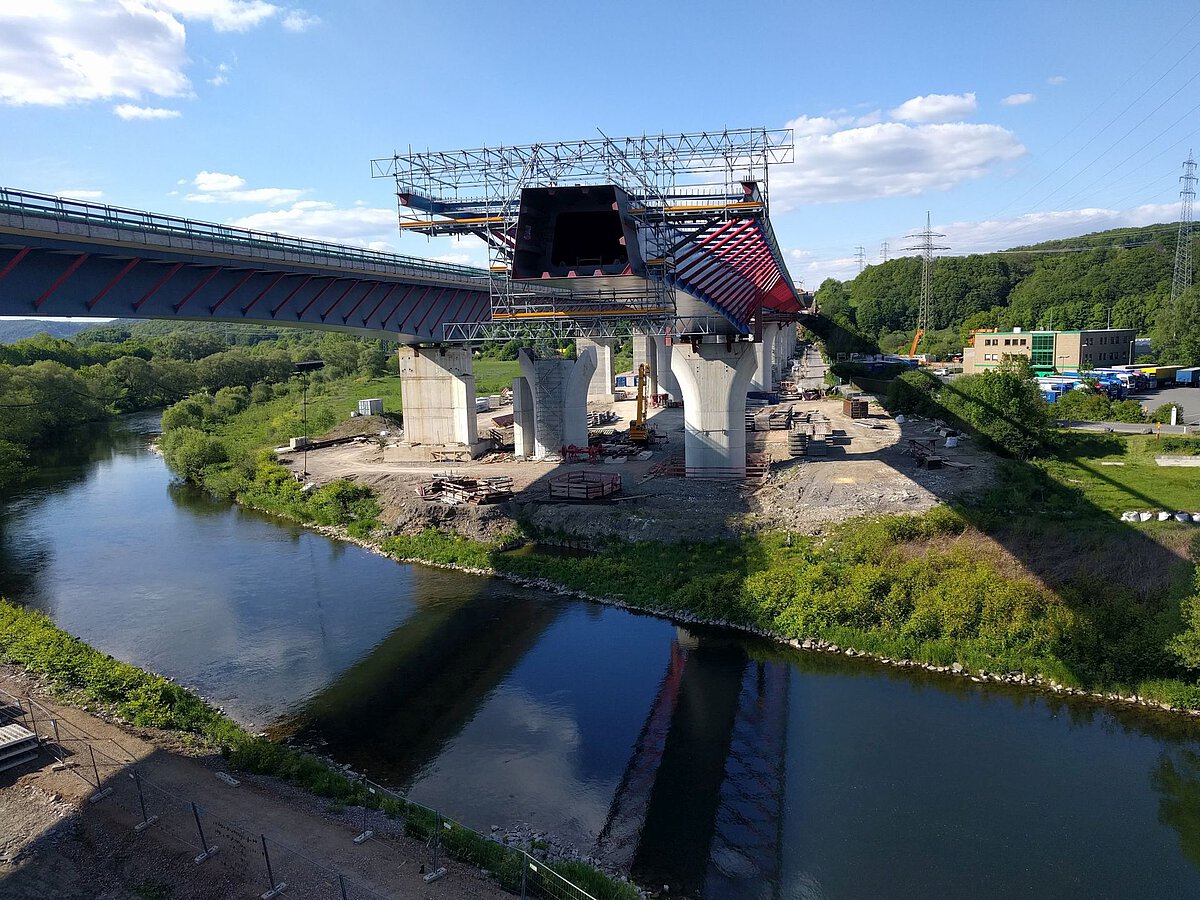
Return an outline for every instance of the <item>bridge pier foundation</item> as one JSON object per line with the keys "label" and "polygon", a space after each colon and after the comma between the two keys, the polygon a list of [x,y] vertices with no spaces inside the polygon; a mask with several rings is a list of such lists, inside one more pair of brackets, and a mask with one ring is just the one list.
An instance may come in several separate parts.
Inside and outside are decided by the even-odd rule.
{"label": "bridge pier foundation", "polygon": [[[537,358],[529,348],[521,348],[519,362],[532,402],[532,452],[523,454],[539,460],[550,454],[558,454],[563,446],[572,445],[583,447],[587,445],[587,408],[588,388],[596,369],[596,350],[594,346],[577,351],[577,360]],[[529,440],[522,434],[522,441]],[[514,410],[514,426],[517,420]]]}
{"label": "bridge pier foundation", "polygon": [[522,376],[514,377],[512,386],[513,400],[514,455],[519,458],[533,458],[535,453],[534,404],[531,388],[528,380]]}
{"label": "bridge pier foundation", "polygon": [[596,365],[588,385],[587,399],[611,403],[615,400],[614,391],[615,380],[614,373],[615,341],[609,338],[597,340],[581,337],[576,339],[577,358],[589,348],[595,349]]}
{"label": "bridge pier foundation", "polygon": [[648,369],[647,386],[647,395],[659,394],[659,363],[658,358],[659,352],[658,343],[662,340],[658,336],[638,333],[633,335],[633,373],[637,375],[641,365],[646,365]]}
{"label": "bridge pier foundation", "polygon": [[488,444],[478,439],[475,383],[471,350],[466,346],[402,347],[399,351],[399,359],[404,426],[403,455],[409,458],[431,458],[435,451],[450,449],[466,450],[473,457],[480,455]]}
{"label": "bridge pier foundation", "polygon": [[746,429],[745,425],[746,391],[755,372],[757,362],[753,344],[748,342],[722,342],[716,343],[676,344],[672,347],[672,370],[678,382],[684,403],[684,440],[685,464],[689,475],[743,477],[746,463]]}

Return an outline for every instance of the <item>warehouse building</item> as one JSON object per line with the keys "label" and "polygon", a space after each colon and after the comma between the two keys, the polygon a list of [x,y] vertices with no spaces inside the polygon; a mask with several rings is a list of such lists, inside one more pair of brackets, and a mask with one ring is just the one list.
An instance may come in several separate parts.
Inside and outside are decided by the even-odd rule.
{"label": "warehouse building", "polygon": [[1099,368],[1132,363],[1137,333],[1132,329],[1102,329],[1071,331],[1027,331],[1015,329],[1009,332],[981,331],[972,334],[972,344],[963,348],[963,372],[969,374],[986,371],[999,365],[1004,355],[1023,356],[1029,359],[1034,370],[1040,373],[1048,373],[1066,369]]}

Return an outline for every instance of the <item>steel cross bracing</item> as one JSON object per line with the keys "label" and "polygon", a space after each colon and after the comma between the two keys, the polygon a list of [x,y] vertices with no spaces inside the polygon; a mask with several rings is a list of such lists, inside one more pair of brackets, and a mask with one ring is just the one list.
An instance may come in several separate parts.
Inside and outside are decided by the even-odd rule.
{"label": "steel cross bracing", "polygon": [[[551,321],[550,335],[608,334],[609,325],[660,332],[675,310],[675,289],[702,299],[743,334],[762,304],[790,313],[801,308],[767,218],[769,165],[793,161],[794,149],[791,130],[743,129],[683,134],[590,139],[518,146],[402,154],[372,161],[373,176],[395,178],[401,229],[433,236],[475,235],[487,244],[493,273],[491,323],[447,323],[447,341],[485,332],[504,336],[527,330],[536,319]],[[522,187],[615,183],[628,191],[648,270],[639,291],[589,291],[582,283],[571,290],[531,289],[510,279]],[[756,226],[731,243],[722,226],[738,220],[755,220]],[[588,325],[568,326],[556,321],[570,317]],[[688,316],[688,332],[697,317]]]}

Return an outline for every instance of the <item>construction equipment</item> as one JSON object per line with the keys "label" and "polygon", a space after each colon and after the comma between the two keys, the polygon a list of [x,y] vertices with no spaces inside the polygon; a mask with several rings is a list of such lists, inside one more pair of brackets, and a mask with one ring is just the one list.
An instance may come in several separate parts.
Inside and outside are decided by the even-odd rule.
{"label": "construction equipment", "polygon": [[647,406],[649,366],[643,363],[638,368],[638,373],[636,404],[636,416],[629,426],[628,435],[630,442],[646,444],[650,441],[651,432],[647,424]]}
{"label": "construction equipment", "polygon": [[910,359],[915,358],[918,344],[921,338],[925,334],[925,329],[921,327],[918,327],[915,333],[908,357]]}

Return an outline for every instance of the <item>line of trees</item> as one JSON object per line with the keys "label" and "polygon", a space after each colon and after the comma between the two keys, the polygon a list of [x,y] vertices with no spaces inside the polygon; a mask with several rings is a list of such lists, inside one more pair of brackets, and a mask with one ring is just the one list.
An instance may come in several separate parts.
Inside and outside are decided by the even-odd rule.
{"label": "line of trees", "polygon": [[[939,258],[934,267],[931,329],[921,348],[943,357],[960,350],[972,329],[1026,327],[1064,330],[1111,327],[1131,328],[1151,339],[1155,360],[1165,364],[1200,364],[1200,288],[1193,287],[1172,303],[1171,288],[1176,234],[1160,225],[1145,228],[1105,232],[1023,248],[1029,251]],[[921,261],[909,256],[869,267],[847,283],[828,278],[815,295],[822,314],[888,351],[907,350],[915,329],[920,295]]]}
{"label": "line of trees", "polygon": [[376,376],[387,374],[394,345],[341,334],[293,330],[285,336],[268,336],[260,341],[249,340],[243,330],[231,335],[203,325],[182,327],[173,322],[173,330],[161,333],[109,325],[65,340],[42,334],[0,347],[0,490],[22,481],[36,467],[40,451],[58,442],[65,431],[123,413],[164,407],[198,393],[224,414],[274,395],[273,386],[288,381],[298,360],[319,356],[327,367],[315,376],[319,380],[357,375]]}

